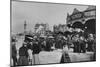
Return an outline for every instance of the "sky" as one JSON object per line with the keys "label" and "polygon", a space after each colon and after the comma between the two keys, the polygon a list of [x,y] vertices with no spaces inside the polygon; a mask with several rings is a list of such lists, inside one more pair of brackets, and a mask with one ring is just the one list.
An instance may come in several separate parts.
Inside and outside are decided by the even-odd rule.
{"label": "sky", "polygon": [[27,23],[27,30],[33,30],[35,24],[38,23],[48,23],[49,25],[50,30],[53,30],[53,25],[64,24],[66,24],[67,13],[72,14],[74,8],[76,8],[80,11],[83,11],[87,9],[89,7],[85,5],[84,6],[82,5],[77,5],[65,4],[67,5],[63,4],[57,4],[47,3],[31,2],[24,2],[16,1],[12,1],[11,10],[11,26],[12,30],[11,28],[12,33],[16,33],[23,32],[24,30],[24,21],[28,22]]}

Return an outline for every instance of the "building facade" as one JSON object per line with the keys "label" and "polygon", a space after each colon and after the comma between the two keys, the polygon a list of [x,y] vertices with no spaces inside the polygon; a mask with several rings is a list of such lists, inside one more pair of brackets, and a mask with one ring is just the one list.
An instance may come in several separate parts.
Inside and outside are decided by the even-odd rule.
{"label": "building facade", "polygon": [[35,23],[35,27],[34,30],[35,28],[35,33],[37,33],[41,35],[45,35],[47,30],[49,30],[49,26],[50,25],[41,23],[39,24],[38,22],[36,25]]}
{"label": "building facade", "polygon": [[65,25],[67,24],[61,24],[57,25],[54,25],[53,29],[55,33],[62,32],[64,32],[68,30],[67,26]]}
{"label": "building facade", "polygon": [[78,22],[82,23],[83,24],[89,21],[96,20],[96,6],[90,6],[84,11],[80,11],[75,8],[73,11],[73,13],[71,15],[67,14],[66,22],[67,20],[67,22],[65,23],[73,25],[73,23]]}

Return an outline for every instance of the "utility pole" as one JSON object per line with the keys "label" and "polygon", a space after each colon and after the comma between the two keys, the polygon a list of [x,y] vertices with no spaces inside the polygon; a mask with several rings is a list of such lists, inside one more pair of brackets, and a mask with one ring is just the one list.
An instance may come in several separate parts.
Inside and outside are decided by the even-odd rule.
{"label": "utility pole", "polygon": [[27,26],[26,19],[24,22],[24,33],[26,36],[26,30]]}

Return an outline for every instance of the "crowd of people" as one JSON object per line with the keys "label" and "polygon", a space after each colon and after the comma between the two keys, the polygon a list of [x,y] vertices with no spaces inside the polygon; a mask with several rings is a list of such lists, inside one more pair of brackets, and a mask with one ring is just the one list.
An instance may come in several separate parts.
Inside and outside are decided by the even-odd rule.
{"label": "crowd of people", "polygon": [[[95,51],[96,47],[95,48],[96,44],[95,34],[90,34],[90,33],[85,36],[79,33],[75,33],[73,34],[69,34],[66,36],[65,36],[62,34],[58,34],[44,37],[36,36],[32,36],[31,38],[26,35],[25,34],[25,38],[23,44],[19,49],[18,53],[17,52],[15,44],[16,46],[16,40],[12,39],[11,46],[12,50],[11,51],[11,56],[13,57],[11,57],[13,60],[13,66],[19,65],[20,66],[32,65],[39,64],[39,60],[38,55],[41,51],[49,51],[47,52],[52,51],[58,49],[64,49],[65,45],[66,47],[67,45],[68,49],[72,48],[74,53],[85,53],[89,51],[90,52],[94,52],[95,54],[96,49]],[[19,58],[15,57],[17,56],[17,54],[19,54]],[[95,60],[95,57],[93,57],[92,60]]]}

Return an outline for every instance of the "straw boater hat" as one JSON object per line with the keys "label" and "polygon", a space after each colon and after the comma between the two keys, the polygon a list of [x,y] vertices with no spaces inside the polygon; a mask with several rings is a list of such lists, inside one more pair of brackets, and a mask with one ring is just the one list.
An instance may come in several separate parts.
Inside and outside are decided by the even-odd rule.
{"label": "straw boater hat", "polygon": [[24,40],[23,45],[27,45],[27,44]]}

